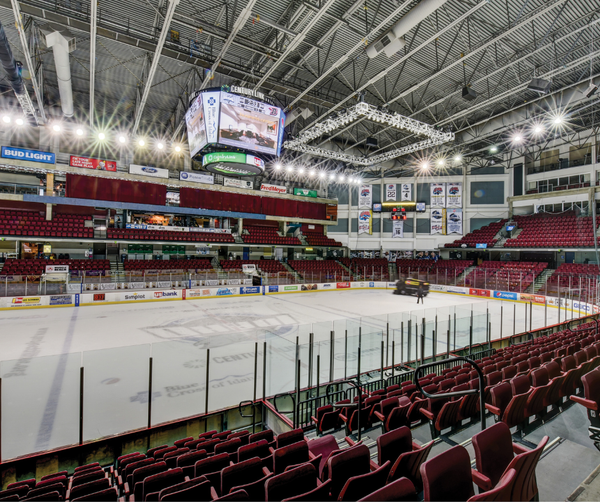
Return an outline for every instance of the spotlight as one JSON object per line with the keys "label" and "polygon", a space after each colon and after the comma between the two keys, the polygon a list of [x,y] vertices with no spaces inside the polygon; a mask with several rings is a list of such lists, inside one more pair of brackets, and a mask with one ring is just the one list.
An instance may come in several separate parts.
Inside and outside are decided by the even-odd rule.
{"label": "spotlight", "polygon": [[345,180],[345,177],[342,173],[342,176],[341,174],[339,180],[342,184]]}
{"label": "spotlight", "polygon": [[175,151],[178,153],[181,152],[181,147],[180,145],[176,145],[175,147]]}
{"label": "spotlight", "polygon": [[421,165],[422,170],[428,170],[430,166],[428,161],[423,161]]}
{"label": "spotlight", "polygon": [[497,153],[498,149],[496,146],[492,146],[489,151],[492,153]]}
{"label": "spotlight", "polygon": [[443,159],[439,159],[437,163],[438,166],[443,167],[445,164],[445,160]]}
{"label": "spotlight", "polygon": [[314,177],[316,175],[316,171],[315,170],[311,170],[310,169],[309,174],[310,177]]}
{"label": "spotlight", "polygon": [[289,173],[293,172],[294,168],[291,164],[286,167],[286,171]]}
{"label": "spotlight", "polygon": [[82,128],[80,127],[78,127],[75,132],[77,136],[83,136],[84,132]]}
{"label": "spotlight", "polygon": [[101,140],[105,140],[106,136],[105,133],[101,132],[98,135],[98,139]]}
{"label": "spotlight", "polygon": [[2,117],[2,121],[7,124],[9,124],[11,121],[11,117],[8,115],[3,115]]}
{"label": "spotlight", "polygon": [[361,183],[361,179],[360,178],[356,178],[355,181],[356,184],[360,184]]}
{"label": "spotlight", "polygon": [[302,175],[303,174],[304,174],[305,169],[302,167],[301,166],[298,170],[298,174]]}
{"label": "spotlight", "polygon": [[164,144],[161,142],[160,141],[157,145],[157,147],[159,150],[163,150],[164,148]]}
{"label": "spotlight", "polygon": [[138,145],[141,147],[145,146],[145,140],[141,138],[138,141]]}
{"label": "spotlight", "polygon": [[354,177],[349,177],[348,182],[349,184],[353,184],[355,180]]}
{"label": "spotlight", "polygon": [[544,128],[543,125],[539,124],[538,124],[534,126],[533,131],[534,134],[539,135],[543,133],[544,132]]}
{"label": "spotlight", "polygon": [[126,142],[126,137],[123,135],[119,135],[118,140],[121,144],[127,143]]}
{"label": "spotlight", "polygon": [[61,127],[60,124],[54,124],[52,127],[53,131],[55,132],[59,132],[61,131]]}
{"label": "spotlight", "polygon": [[319,173],[319,177],[321,178],[325,178],[326,174],[324,171],[322,171]]}
{"label": "spotlight", "polygon": [[281,162],[276,162],[274,166],[274,168],[276,171],[280,171],[282,169],[282,165]]}
{"label": "spotlight", "polygon": [[460,155],[456,155],[454,158],[454,162],[459,163],[462,161],[462,156]]}
{"label": "spotlight", "polygon": [[331,173],[330,176],[330,180],[333,181],[334,181],[336,177],[335,173]]}
{"label": "spotlight", "polygon": [[553,123],[556,125],[560,125],[563,123],[564,119],[562,115],[558,115],[553,119]]}
{"label": "spotlight", "polygon": [[523,141],[523,137],[519,134],[518,133],[514,135],[512,139],[513,143],[519,144]]}
{"label": "spotlight", "polygon": [[20,118],[17,118],[15,122],[16,122],[16,125],[21,126],[25,124],[24,119],[19,117]]}

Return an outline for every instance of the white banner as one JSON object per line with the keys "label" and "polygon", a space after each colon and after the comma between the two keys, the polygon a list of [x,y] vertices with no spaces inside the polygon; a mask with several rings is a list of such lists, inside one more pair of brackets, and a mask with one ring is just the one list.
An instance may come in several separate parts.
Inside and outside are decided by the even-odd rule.
{"label": "white banner", "polygon": [[189,182],[209,184],[214,184],[214,176],[212,175],[200,173],[180,171],[180,180]]}
{"label": "white banner", "polygon": [[412,201],[412,184],[408,183],[405,183],[401,184],[401,201],[405,202],[406,201]]}
{"label": "white banner", "polygon": [[358,202],[358,209],[372,209],[372,189],[371,185],[361,185],[359,193]]}
{"label": "white banner", "polygon": [[45,272],[48,273],[68,273],[69,271],[69,266],[67,265],[47,265],[45,268]]}
{"label": "white banner", "polygon": [[132,164],[129,167],[129,173],[132,174],[141,175],[151,177],[169,179],[169,173],[168,169],[165,169],[153,167],[143,166]]}
{"label": "white banner", "polygon": [[403,238],[404,236],[404,221],[400,220],[396,220],[391,223],[393,223],[392,238]]}
{"label": "white banner", "polygon": [[434,234],[443,233],[443,214],[441,209],[432,209],[431,213],[430,226],[432,235]]}
{"label": "white banner", "polygon": [[386,184],[385,186],[386,192],[386,196],[385,200],[388,201],[396,201],[397,195],[396,188],[396,184]]}
{"label": "white banner", "polygon": [[211,233],[230,234],[232,229],[209,228],[191,227],[181,227],[173,226],[155,225],[133,224],[126,224],[127,229],[155,230],[164,231],[192,232],[202,232]]}
{"label": "white banner", "polygon": [[455,233],[458,234],[462,234],[463,232],[462,213],[462,209],[448,209],[446,214],[447,216],[447,234]]}
{"label": "white banner", "polygon": [[252,189],[253,187],[253,182],[251,181],[237,179],[233,178],[223,177],[223,182],[224,186],[233,187],[237,188]]}
{"label": "white banner", "polygon": [[372,234],[372,212],[369,210],[359,210],[358,215],[358,235],[365,234]]}
{"label": "white banner", "polygon": [[205,92],[201,94],[202,98],[206,131],[206,137],[207,143],[218,143],[218,127],[220,103],[220,91],[214,92]]}
{"label": "white banner", "polygon": [[447,183],[447,201],[446,208],[462,208],[462,182],[457,182],[455,183]]}
{"label": "white banner", "polygon": [[434,207],[443,208],[446,206],[446,183],[430,183],[430,202],[431,208],[436,208]]}
{"label": "white banner", "polygon": [[287,188],[284,186],[280,186],[262,183],[260,189],[262,191],[264,191],[276,193],[287,193]]}

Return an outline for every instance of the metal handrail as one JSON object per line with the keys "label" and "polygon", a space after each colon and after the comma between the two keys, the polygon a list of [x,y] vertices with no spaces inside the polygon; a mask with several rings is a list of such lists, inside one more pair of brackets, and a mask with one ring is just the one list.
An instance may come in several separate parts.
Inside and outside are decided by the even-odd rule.
{"label": "metal handrail", "polygon": [[[358,390],[358,403],[356,404],[358,413],[357,418],[357,427],[358,431],[357,440],[361,442],[361,434],[360,413],[362,409],[362,387],[359,380],[357,382],[353,380],[343,380],[329,383],[326,389],[326,396],[329,402],[330,396],[330,388],[334,385],[347,383],[347,384],[351,385]],[[342,407],[354,407],[354,403],[348,403]],[[351,417],[347,418],[350,420]]]}
{"label": "metal handrail", "polygon": [[[292,413],[293,415],[293,421],[294,425],[296,422],[295,418],[296,412],[296,403],[295,396],[292,394],[287,392],[285,393],[276,394],[273,398],[273,405],[277,413],[281,414],[288,413]],[[293,405],[293,410],[285,411],[279,410],[277,406],[277,398],[283,396],[288,396],[292,399]]]}
{"label": "metal handrail", "polygon": [[[482,430],[485,430],[486,426],[485,411],[486,413],[484,394],[484,376],[478,364],[477,364],[471,359],[461,356],[460,356],[450,358],[417,366],[417,367],[414,371],[413,383],[417,386],[418,391],[425,397],[429,399],[440,399],[456,397],[461,397],[466,395],[470,395],[478,393],[480,394],[480,417]],[[430,394],[424,391],[418,380],[423,369],[445,362],[455,361],[457,360],[461,360],[471,364],[478,374],[479,380],[479,389],[471,389],[463,391],[450,392],[439,394]]]}

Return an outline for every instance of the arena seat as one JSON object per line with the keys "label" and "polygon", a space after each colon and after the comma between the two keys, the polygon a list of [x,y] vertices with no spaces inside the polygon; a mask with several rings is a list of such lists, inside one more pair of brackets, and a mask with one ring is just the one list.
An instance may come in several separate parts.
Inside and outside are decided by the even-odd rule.
{"label": "arena seat", "polygon": [[464,246],[470,248],[475,248],[477,244],[485,244],[489,248],[494,247],[497,241],[494,237],[495,237],[508,220],[503,219],[499,221],[491,223],[481,228],[467,234],[460,239],[454,241],[454,242],[445,244],[445,248],[460,248]]}
{"label": "arena seat", "polygon": [[339,281],[344,280],[350,280],[349,273],[342,268],[340,264],[333,260],[291,260],[287,263],[292,269],[301,274],[305,281],[318,282]]}
{"label": "arena seat", "polygon": [[347,500],[352,501],[365,496],[371,493],[375,490],[382,488],[386,483],[391,466],[390,461],[386,461],[383,465],[370,472],[350,477],[346,482],[338,496],[338,500],[343,501]]}
{"label": "arena seat", "polygon": [[569,396],[570,400],[582,405],[586,408],[590,425],[589,427],[590,437],[596,446],[600,445],[600,419],[598,415],[598,411],[600,406],[600,370],[596,369],[582,376],[581,380],[584,388],[584,397],[573,395]]}
{"label": "arena seat", "polygon": [[213,486],[220,488],[221,470],[229,466],[230,464],[230,456],[226,453],[216,455],[197,461],[195,465],[195,477],[204,476],[210,481]]}
{"label": "arena seat", "polygon": [[311,492],[322,485],[318,478],[316,470],[314,466],[310,464],[304,464],[269,478],[265,484],[265,501],[279,501]]}
{"label": "arena seat", "polygon": [[110,270],[110,262],[106,260],[76,259],[62,260],[30,259],[12,259],[7,259],[2,270],[2,275],[41,275],[45,273],[45,267],[51,265],[68,265],[70,272],[80,271],[81,272],[98,272],[102,273]]}
{"label": "arena seat", "polygon": [[44,215],[38,212],[33,211],[7,210],[0,210],[0,236],[44,237],[85,238],[94,238],[94,229],[91,227],[86,227],[85,222],[93,218],[89,215],[78,215],[55,213],[52,220],[46,220]]}
{"label": "arena seat", "polygon": [[296,246],[301,246],[302,244],[300,240],[296,237],[283,237],[279,235],[278,226],[257,226],[245,225],[244,228],[245,233],[241,235],[243,242],[247,244],[264,244]]}
{"label": "arena seat", "polygon": [[221,472],[221,494],[224,495],[240,490],[245,490],[251,500],[261,500],[264,496],[265,490],[264,486],[267,479],[273,475],[269,470],[264,467],[262,462],[259,458],[255,457],[224,468]]}
{"label": "arena seat", "polygon": [[301,228],[301,232],[310,246],[335,247],[340,247],[343,245],[341,243],[324,235],[324,230],[323,225],[317,225],[319,224],[312,225],[306,224],[302,224]]}
{"label": "arena seat", "polygon": [[[423,493],[424,501],[465,501],[474,495],[469,455],[465,448],[459,445],[451,448],[439,454],[423,463],[420,468],[423,484]],[[517,499],[521,500],[531,500],[529,499]]]}
{"label": "arena seat", "polygon": [[511,495],[514,484],[517,478],[517,471],[514,469],[508,469],[503,475],[497,485],[493,488],[489,490],[471,497],[467,502],[502,502],[511,500]]}
{"label": "arena seat", "polygon": [[123,262],[123,267],[125,271],[141,271],[154,270],[160,272],[162,270],[212,270],[213,267],[209,259],[181,259],[159,260],[132,260],[128,259]]}
{"label": "arena seat", "polygon": [[227,244],[235,243],[235,237],[230,233],[218,233],[206,231],[193,231],[189,232],[139,229],[129,229],[107,228],[107,238],[114,240],[134,240],[138,241],[142,240],[157,241],[192,242]]}
{"label": "arena seat", "polygon": [[71,502],[96,501],[100,502],[104,501],[109,502],[117,502],[118,498],[118,493],[116,487],[112,487],[107,489],[76,498],[71,500]]}
{"label": "arena seat", "polygon": [[209,481],[203,476],[189,480],[162,489],[159,494],[159,501],[188,501],[195,500],[199,501],[216,499],[217,495],[216,492]]}

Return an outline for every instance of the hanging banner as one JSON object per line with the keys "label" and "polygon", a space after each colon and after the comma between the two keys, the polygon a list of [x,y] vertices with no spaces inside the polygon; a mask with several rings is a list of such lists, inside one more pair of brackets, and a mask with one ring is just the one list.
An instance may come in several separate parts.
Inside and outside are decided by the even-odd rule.
{"label": "hanging banner", "polygon": [[463,232],[462,213],[462,209],[448,209],[447,212],[446,224],[447,226],[447,234],[453,234],[451,233],[462,234]]}
{"label": "hanging banner", "polygon": [[446,183],[430,183],[430,197],[431,199],[430,204],[432,208],[438,207],[439,208],[444,208],[446,205]]}
{"label": "hanging banner", "polygon": [[386,191],[386,196],[385,200],[388,201],[396,201],[397,196],[396,185],[397,184],[387,184],[385,185]]}
{"label": "hanging banner", "polygon": [[431,234],[442,234],[444,226],[443,223],[443,214],[442,210],[438,209],[432,209],[431,214],[430,222]]}
{"label": "hanging banner", "polygon": [[447,200],[446,207],[451,208],[462,208],[462,182],[457,182],[455,183],[447,183]]}
{"label": "hanging banner", "polygon": [[372,214],[371,210],[360,210],[358,213],[358,235],[365,234],[372,234]]}
{"label": "hanging banner", "polygon": [[223,177],[223,185],[231,187],[249,189],[253,189],[253,183],[252,181],[242,180],[234,178]]}
{"label": "hanging banner", "polygon": [[117,171],[117,165],[116,161],[112,161],[99,159],[90,158],[74,156],[70,156],[70,166],[75,167],[91,169],[103,170],[108,171]]}
{"label": "hanging banner", "polygon": [[392,238],[403,238],[404,236],[404,221],[402,220],[395,220],[394,222],[393,220]]}
{"label": "hanging banner", "polygon": [[412,184],[408,183],[405,183],[401,184],[401,201],[405,202],[406,201],[412,201]]}
{"label": "hanging banner", "polygon": [[361,185],[359,193],[358,204],[358,209],[371,209],[372,205],[372,189],[371,185]]}

